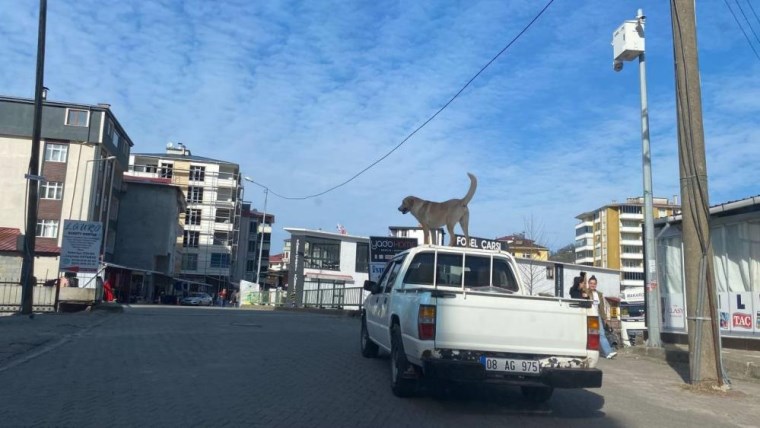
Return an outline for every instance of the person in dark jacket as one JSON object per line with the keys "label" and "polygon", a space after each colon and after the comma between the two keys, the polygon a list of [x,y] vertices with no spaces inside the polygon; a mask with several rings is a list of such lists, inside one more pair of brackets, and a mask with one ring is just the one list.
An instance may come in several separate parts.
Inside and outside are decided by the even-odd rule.
{"label": "person in dark jacket", "polygon": [[588,297],[586,283],[586,272],[581,272],[579,277],[574,277],[572,286],[569,291],[571,298],[582,299],[587,299]]}

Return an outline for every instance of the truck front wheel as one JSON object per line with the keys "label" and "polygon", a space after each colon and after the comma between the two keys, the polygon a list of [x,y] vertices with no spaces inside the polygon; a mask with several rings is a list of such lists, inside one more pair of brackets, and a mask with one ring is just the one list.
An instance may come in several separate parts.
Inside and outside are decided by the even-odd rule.
{"label": "truck front wheel", "polygon": [[398,325],[393,325],[391,333],[391,376],[392,374],[391,385],[393,394],[399,397],[410,397],[416,392],[417,386],[417,374],[413,365],[408,362],[403,346],[400,330]]}
{"label": "truck front wheel", "polygon": [[553,393],[554,389],[553,387],[527,386],[521,386],[521,391],[524,397],[529,401],[535,403],[541,403],[545,402],[550,399]]}
{"label": "truck front wheel", "polygon": [[361,322],[361,338],[360,336],[361,354],[366,358],[373,358],[377,357],[378,353],[378,345],[371,340],[368,333],[366,322],[366,317],[363,316]]}

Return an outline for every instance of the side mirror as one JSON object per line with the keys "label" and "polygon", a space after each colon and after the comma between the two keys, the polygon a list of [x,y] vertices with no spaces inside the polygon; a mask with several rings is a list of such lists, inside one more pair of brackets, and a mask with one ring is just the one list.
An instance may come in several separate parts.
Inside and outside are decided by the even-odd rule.
{"label": "side mirror", "polygon": [[372,292],[376,284],[374,281],[369,280],[365,280],[363,286],[363,288],[364,290]]}

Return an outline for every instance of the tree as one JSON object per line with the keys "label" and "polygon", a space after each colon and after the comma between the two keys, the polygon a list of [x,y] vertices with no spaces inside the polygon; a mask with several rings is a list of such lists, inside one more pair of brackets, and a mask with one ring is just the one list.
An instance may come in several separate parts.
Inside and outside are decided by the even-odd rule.
{"label": "tree", "polygon": [[570,243],[553,253],[549,258],[549,260],[564,263],[575,263],[575,243]]}
{"label": "tree", "polygon": [[[545,263],[539,263],[539,256],[536,251],[529,251],[527,258],[518,259],[518,265],[525,290],[528,294],[533,295],[543,292],[549,292],[553,291],[553,284],[547,287],[547,269]],[[524,228],[523,233],[512,235],[522,237],[523,241],[522,245],[535,249],[548,248],[543,244],[546,238],[544,224],[532,215],[524,218]]]}

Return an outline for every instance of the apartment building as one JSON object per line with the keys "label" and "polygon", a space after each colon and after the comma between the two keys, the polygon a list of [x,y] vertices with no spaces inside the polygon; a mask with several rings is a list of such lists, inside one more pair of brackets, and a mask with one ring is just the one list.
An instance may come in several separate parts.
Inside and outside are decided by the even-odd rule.
{"label": "apartment building", "polygon": [[[643,197],[627,198],[622,204],[615,202],[576,216],[579,221],[575,228],[576,234],[575,248],[576,264],[616,269],[622,271],[621,288],[644,285],[644,247],[643,243],[644,203]],[[677,212],[680,208],[676,200],[670,201],[666,198],[653,198],[653,217],[658,218],[670,216]]]}
{"label": "apartment building", "polygon": [[39,183],[39,198],[36,245],[38,253],[35,262],[34,275],[40,280],[57,278],[63,223],[67,219],[103,222],[104,236],[102,258],[105,262],[113,260],[123,172],[127,169],[130,152],[133,143],[107,104],[91,105],[43,100],[40,151],[40,175],[45,179],[40,182],[26,181],[31,155],[34,107],[34,99],[0,96],[0,171],[0,186],[3,190],[3,208],[0,212],[0,226],[25,231],[27,185]]}
{"label": "apartment building", "polygon": [[178,278],[211,286],[201,288],[215,292],[221,289],[230,288],[237,260],[242,208],[242,196],[243,190],[239,165],[235,163],[193,155],[189,149],[182,144],[168,143],[165,153],[144,153],[131,155],[129,159],[129,176],[163,178],[182,189],[187,203],[186,209],[179,218],[183,233],[176,241],[180,254],[175,271],[179,272]]}
{"label": "apartment building", "polygon": [[[241,279],[260,284],[265,287],[276,286],[276,282],[271,282],[268,277],[272,226],[276,220],[272,213],[263,213],[251,208],[250,203],[243,203],[239,235],[241,243],[238,247],[237,263],[232,282],[237,282]],[[257,271],[260,277],[256,279]]]}

